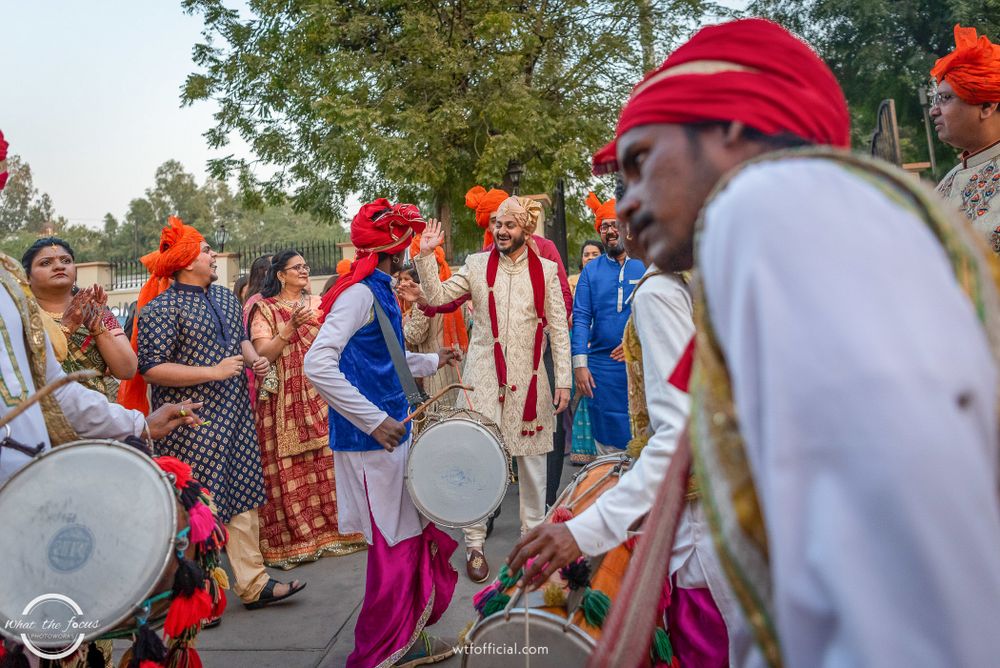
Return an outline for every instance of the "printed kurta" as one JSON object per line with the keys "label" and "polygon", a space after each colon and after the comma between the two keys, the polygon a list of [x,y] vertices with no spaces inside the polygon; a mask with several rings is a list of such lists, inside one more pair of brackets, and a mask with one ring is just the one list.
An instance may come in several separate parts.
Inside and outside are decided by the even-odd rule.
{"label": "printed kurta", "polygon": [[646,269],[640,261],[628,258],[621,264],[605,254],[587,264],[582,271],[574,297],[572,349],[574,368],[588,366],[596,384],[590,404],[592,431],[595,440],[603,445],[624,449],[631,438],[629,426],[627,378],[625,363],[611,359],[611,353],[622,341],[624,330],[631,312],[630,296]]}
{"label": "printed kurta", "polygon": [[1000,199],[995,199],[1000,187],[1000,142],[991,146],[975,154],[968,156],[947,174],[938,187],[939,194],[946,199],[950,206],[961,211],[973,224],[975,228],[983,237],[994,252],[1000,253]]}
{"label": "printed kurta", "polygon": [[[538,423],[545,426],[545,432],[531,436],[522,436],[522,422],[525,396],[533,372],[532,349],[537,323],[526,251],[514,262],[501,253],[493,291],[497,308],[499,339],[505,355],[509,384],[516,387],[517,391],[509,391],[503,404],[498,401],[499,389],[493,353],[493,339],[489,314],[486,269],[489,252],[470,255],[463,266],[444,284],[439,281],[434,256],[420,257],[415,260],[423,289],[430,303],[436,305],[449,302],[469,292],[472,296],[474,324],[463,379],[476,390],[468,393],[474,409],[494,421],[500,428],[507,448],[513,457],[548,453],[553,447],[552,431],[555,426],[552,392],[543,365],[539,363],[537,405]],[[545,312],[555,368],[556,387],[569,389],[571,383],[569,341],[566,310],[556,264],[540,257],[545,279]],[[460,405],[465,405],[464,393],[459,399]]]}
{"label": "printed kurta", "polygon": [[[212,493],[222,522],[227,523],[232,516],[260,507],[266,499],[261,460],[245,375],[241,373],[233,378],[185,387],[151,386],[153,410],[165,403],[189,400],[205,403],[198,414],[207,423],[197,428],[176,430],[157,443],[158,454],[176,457],[192,466],[195,475]],[[169,362],[191,366],[213,366],[229,356],[241,354],[241,343],[246,337],[242,322],[242,310],[234,294],[222,286],[212,285],[208,290],[175,282],[169,289],[153,300],[139,313],[138,354],[141,374],[160,364]]]}

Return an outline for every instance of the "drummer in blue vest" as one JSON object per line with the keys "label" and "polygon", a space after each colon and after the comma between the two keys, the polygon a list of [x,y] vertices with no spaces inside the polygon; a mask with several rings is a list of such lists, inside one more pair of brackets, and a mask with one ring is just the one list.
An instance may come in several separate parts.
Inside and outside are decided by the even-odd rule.
{"label": "drummer in blue vest", "polygon": [[[450,603],[458,575],[448,562],[458,543],[420,516],[403,482],[410,441],[410,425],[404,423],[409,407],[374,306],[381,306],[400,348],[403,340],[400,310],[390,277],[402,267],[406,249],[426,225],[416,206],[379,199],[362,207],[351,223],[351,239],[357,250],[357,259],[322,299],[321,307],[325,320],[305,359],[305,375],[331,407],[331,446],[334,451],[339,524],[342,532],[362,532],[369,544],[365,596],[356,624],[354,652],[346,659],[348,668],[387,666],[407,667],[436,662],[452,655],[454,643],[429,636],[422,630],[437,621]],[[435,353],[405,353],[406,365],[415,376],[428,376],[458,356],[448,348]]]}
{"label": "drummer in blue vest", "polygon": [[595,227],[605,248],[605,254],[587,264],[579,279],[574,299],[572,339],[572,358],[577,392],[590,398],[592,431],[599,455],[622,453],[631,438],[628,411],[628,398],[626,368],[621,347],[624,330],[631,312],[631,295],[645,271],[643,262],[628,257],[620,234],[615,212],[615,198],[602,203],[592,191],[588,196],[587,205],[595,213]]}

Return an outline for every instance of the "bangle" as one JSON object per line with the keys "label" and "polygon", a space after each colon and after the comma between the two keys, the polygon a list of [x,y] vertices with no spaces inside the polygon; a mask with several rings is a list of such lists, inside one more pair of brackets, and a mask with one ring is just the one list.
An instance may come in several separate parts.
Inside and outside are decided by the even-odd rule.
{"label": "bangle", "polygon": [[290,337],[286,337],[282,335],[280,331],[277,334],[278,337],[287,343],[291,341]]}

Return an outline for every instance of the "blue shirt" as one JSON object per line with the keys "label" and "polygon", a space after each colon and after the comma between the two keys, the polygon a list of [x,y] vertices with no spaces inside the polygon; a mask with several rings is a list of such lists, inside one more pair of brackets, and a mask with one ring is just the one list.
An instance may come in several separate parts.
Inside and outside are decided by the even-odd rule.
{"label": "blue shirt", "polygon": [[584,268],[579,279],[574,299],[572,338],[572,352],[573,356],[593,354],[606,356],[621,343],[625,327],[631,312],[630,297],[645,271],[645,267],[640,260],[627,258],[623,264],[605,254],[589,262]]}

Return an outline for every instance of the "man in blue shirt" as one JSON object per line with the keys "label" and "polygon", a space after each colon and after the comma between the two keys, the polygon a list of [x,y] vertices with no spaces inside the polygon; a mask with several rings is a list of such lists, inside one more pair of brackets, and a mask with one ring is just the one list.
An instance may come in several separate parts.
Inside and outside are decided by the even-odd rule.
{"label": "man in blue shirt", "polygon": [[624,330],[631,312],[630,295],[646,270],[642,262],[628,257],[619,233],[614,199],[601,203],[594,193],[589,193],[587,203],[595,215],[595,227],[606,249],[605,254],[585,266],[578,283],[573,306],[572,357],[577,391],[591,399],[592,430],[599,455],[621,453],[630,439],[626,369],[620,349]]}

